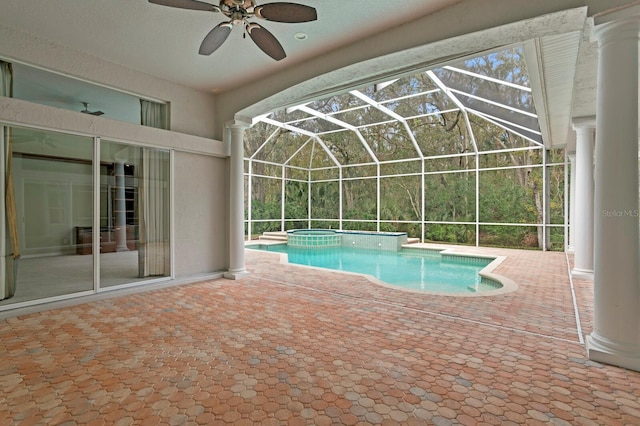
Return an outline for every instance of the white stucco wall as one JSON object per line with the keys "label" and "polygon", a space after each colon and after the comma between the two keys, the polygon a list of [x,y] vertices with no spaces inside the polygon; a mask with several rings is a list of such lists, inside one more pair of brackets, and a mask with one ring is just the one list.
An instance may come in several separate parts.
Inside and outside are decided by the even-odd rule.
{"label": "white stucco wall", "polygon": [[43,68],[154,99],[163,100],[170,104],[171,131],[157,129],[4,97],[0,97],[0,124],[32,127],[92,137],[96,136],[107,140],[165,148],[174,151],[174,201],[175,257],[174,270],[178,278],[198,277],[225,270],[228,266],[228,146],[220,140],[213,139],[217,125],[213,95],[182,86],[70,49],[47,40],[39,39],[27,34],[0,26],[0,57]]}
{"label": "white stucco wall", "polygon": [[168,102],[171,108],[170,121],[170,128],[174,131],[212,139],[216,133],[216,120],[214,95],[189,88],[136,71],[125,66],[109,62],[86,53],[73,50],[49,40],[45,40],[23,32],[0,25],[0,57],[39,67],[74,77],[101,84],[113,88],[143,96]]}
{"label": "white stucco wall", "polygon": [[227,190],[229,186],[228,177],[228,160],[214,157],[177,152],[174,158],[175,179],[174,183],[175,205],[174,218],[176,239],[175,244],[175,274],[177,278],[226,270],[229,262],[228,251],[228,205]]}
{"label": "white stucco wall", "polygon": [[117,121],[47,106],[36,104],[21,100],[4,97],[0,97],[0,121],[6,124],[36,127],[56,131],[69,132],[85,136],[96,136],[115,141],[131,142],[171,149],[224,157],[228,156],[228,148],[223,142],[196,136]]}

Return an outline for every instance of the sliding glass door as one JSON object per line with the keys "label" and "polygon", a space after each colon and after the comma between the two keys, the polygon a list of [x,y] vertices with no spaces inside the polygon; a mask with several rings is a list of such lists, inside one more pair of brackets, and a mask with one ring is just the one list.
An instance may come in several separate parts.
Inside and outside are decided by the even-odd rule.
{"label": "sliding glass door", "polygon": [[170,276],[169,217],[169,151],[146,148],[102,140],[101,145],[100,186],[100,233],[101,237],[100,266],[100,287],[108,287]]}
{"label": "sliding glass door", "polygon": [[4,196],[5,226],[2,258],[5,270],[3,283],[5,300],[1,303],[15,303],[93,291],[93,264],[91,256],[80,256],[77,247],[77,230],[91,226],[93,218],[93,138],[17,127],[3,127],[3,146],[6,188],[9,193]]}
{"label": "sliding glass door", "polygon": [[[55,300],[163,279],[171,276],[170,236],[170,155],[169,151],[69,134],[20,127],[0,126],[1,161],[3,165],[1,207],[0,270],[0,308],[12,304],[27,305],[42,300]],[[98,155],[94,155],[94,147],[98,148]]]}

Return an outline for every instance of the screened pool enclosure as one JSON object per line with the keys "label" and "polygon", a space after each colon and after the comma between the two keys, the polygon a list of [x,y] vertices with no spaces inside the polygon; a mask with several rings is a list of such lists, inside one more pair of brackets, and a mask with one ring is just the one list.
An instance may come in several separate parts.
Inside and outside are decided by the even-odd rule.
{"label": "screened pool enclosure", "polygon": [[545,121],[536,114],[536,101],[541,102],[530,81],[523,46],[515,46],[382,82],[274,112],[259,118],[245,136],[245,218],[247,239],[265,232],[309,228],[379,231],[401,231],[422,241],[564,250],[567,230],[565,213],[568,175],[564,148],[549,148]]}

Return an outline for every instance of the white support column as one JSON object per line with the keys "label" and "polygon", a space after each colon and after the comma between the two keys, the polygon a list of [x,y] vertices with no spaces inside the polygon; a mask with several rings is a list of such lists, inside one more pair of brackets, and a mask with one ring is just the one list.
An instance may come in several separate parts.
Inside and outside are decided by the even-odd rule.
{"label": "white support column", "polygon": [[252,241],[252,204],[251,200],[252,188],[253,164],[251,160],[249,160],[248,167],[247,190],[248,194],[247,199],[247,240]]}
{"label": "white support column", "polygon": [[238,279],[248,274],[248,272],[245,267],[244,249],[244,161],[243,156],[244,150],[243,141],[244,131],[250,126],[246,123],[236,121],[227,123],[226,127],[230,145],[230,188],[229,201],[230,205],[229,226],[229,270],[223,275],[227,278],[232,279]]}
{"label": "white support column", "polygon": [[594,17],[595,34],[599,47],[596,126],[595,222],[594,307],[594,330],[587,338],[587,350],[589,358],[596,361],[640,371],[640,257],[638,179],[638,46],[640,26],[640,5]]}
{"label": "white support column", "polygon": [[339,230],[342,231],[343,229],[343,171],[342,167],[339,167]]}
{"label": "white support column", "polygon": [[542,242],[543,240],[542,250],[545,251],[549,250],[551,246],[549,225],[550,221],[550,207],[549,202],[550,198],[549,189],[549,171],[547,165],[549,161],[549,149],[542,149],[543,159],[543,166],[542,170],[543,174],[542,187],[543,185],[542,208]]}
{"label": "white support column", "polygon": [[286,231],[286,201],[286,169],[284,165],[282,165],[281,172],[281,231],[284,232]]}
{"label": "white support column", "polygon": [[5,191],[6,185],[5,181],[6,165],[6,156],[4,136],[5,134],[5,127],[0,124],[0,163],[1,167],[0,176],[0,301],[7,297],[7,289],[9,285],[6,272],[6,228],[6,212]]}
{"label": "white support column", "polygon": [[381,164],[377,163],[376,186],[376,196],[377,200],[376,204],[377,208],[376,215],[376,232],[380,232],[381,228],[380,229],[381,209],[381,184],[380,169],[380,165]]}
{"label": "white support column", "polygon": [[125,178],[125,165],[123,161],[116,160],[115,165],[115,179],[116,183],[115,206],[116,221],[115,232],[116,251],[128,251],[126,236],[126,201]]}
{"label": "white support column", "polygon": [[479,201],[480,195],[479,196],[480,188],[480,179],[479,168],[480,160],[478,151],[476,150],[474,158],[475,168],[475,232],[476,236],[475,241],[475,246],[478,247],[480,246],[480,237],[479,239],[480,231],[480,205]]}
{"label": "white support column", "polygon": [[569,201],[569,237],[568,252],[575,252],[575,236],[576,232],[575,227],[575,214],[576,204],[575,200],[576,184],[576,157],[575,153],[569,154],[568,155],[570,166],[570,178]]}
{"label": "white support column", "polygon": [[311,181],[311,172],[312,171],[308,170],[307,175],[307,207],[308,211],[307,220],[307,228],[310,229],[312,228],[312,224],[311,221],[313,212],[312,209],[312,202]]}
{"label": "white support column", "polygon": [[573,126],[576,133],[575,187],[574,222],[572,228],[574,236],[574,267],[572,271],[572,275],[579,278],[593,279],[594,259],[594,188],[593,151],[595,139],[595,117],[574,120]]}

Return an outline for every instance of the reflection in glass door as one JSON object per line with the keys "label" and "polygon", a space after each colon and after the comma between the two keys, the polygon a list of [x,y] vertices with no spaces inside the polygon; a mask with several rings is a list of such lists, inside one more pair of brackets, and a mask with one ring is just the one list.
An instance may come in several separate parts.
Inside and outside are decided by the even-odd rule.
{"label": "reflection in glass door", "polygon": [[100,147],[100,287],[104,288],[167,277],[171,276],[169,237],[169,151],[135,146],[102,140]]}
{"label": "reflection in glass door", "polygon": [[[0,307],[19,303],[27,305],[36,300],[51,300],[108,289],[164,279],[171,276],[170,246],[170,151],[99,140],[93,138],[28,128],[0,126],[0,161],[3,165],[0,192],[6,187],[11,189],[0,195],[0,222],[4,222],[0,234]],[[94,145],[99,148],[99,164],[94,167]],[[99,274],[94,273],[95,258],[98,254]],[[99,179],[99,189],[93,179]]]}
{"label": "reflection in glass door", "polygon": [[[4,172],[7,183],[12,183],[13,198],[4,204],[5,228],[3,232],[2,259],[4,270],[0,305],[16,303],[93,291],[93,265],[92,256],[84,256],[86,241],[81,238],[80,229],[91,229],[93,214],[93,138],[39,130],[5,126],[2,130]],[[14,253],[20,254],[14,259]]]}

